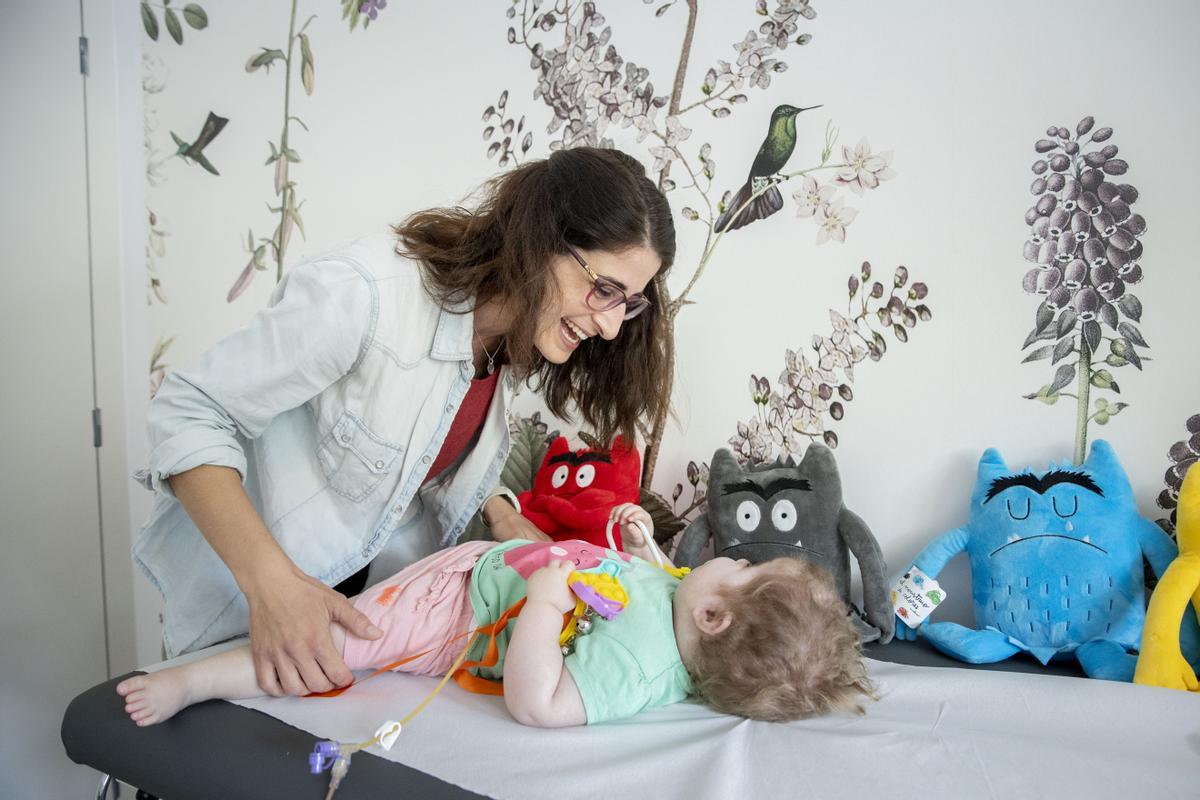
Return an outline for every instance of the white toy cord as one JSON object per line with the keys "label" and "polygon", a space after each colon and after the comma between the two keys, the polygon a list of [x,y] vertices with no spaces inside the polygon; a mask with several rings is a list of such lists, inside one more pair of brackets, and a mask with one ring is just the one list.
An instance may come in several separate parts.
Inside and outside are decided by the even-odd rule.
{"label": "white toy cord", "polygon": [[[633,524],[639,528],[656,562],[657,566],[661,567],[665,566],[663,557],[660,550],[654,541],[648,530],[644,524],[637,520],[633,520]],[[615,520],[610,520],[606,529],[606,535],[609,547],[613,550],[619,550],[616,545],[613,533],[613,528],[615,524]]]}

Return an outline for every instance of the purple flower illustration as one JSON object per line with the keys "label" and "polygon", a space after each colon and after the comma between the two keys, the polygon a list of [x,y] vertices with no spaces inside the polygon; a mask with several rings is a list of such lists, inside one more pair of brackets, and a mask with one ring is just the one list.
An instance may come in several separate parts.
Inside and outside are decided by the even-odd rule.
{"label": "purple flower illustration", "polygon": [[1190,417],[1186,423],[1187,435],[1181,440],[1172,445],[1167,454],[1172,463],[1165,473],[1164,478],[1166,486],[1157,497],[1157,504],[1160,508],[1170,511],[1169,517],[1158,521],[1164,528],[1173,534],[1177,520],[1177,508],[1179,496],[1185,475],[1200,459],[1200,413]]}
{"label": "purple flower illustration", "polygon": [[880,281],[873,281],[870,262],[864,262],[859,272],[848,277],[848,308],[845,315],[830,309],[830,335],[813,335],[808,350],[785,350],[784,369],[773,387],[767,378],[751,375],[749,385],[756,416],[738,424],[736,433],[727,442],[742,463],[761,464],[780,455],[800,455],[807,441],[820,440],[830,447],[837,447],[838,437],[832,426],[844,418],[846,407],[853,399],[854,366],[868,359],[878,362],[887,350],[886,332],[897,342],[904,343],[918,323],[932,319],[932,312],[924,302],[929,288],[921,282],[909,283],[909,271],[904,265],[895,269],[890,290]]}
{"label": "purple flower illustration", "polygon": [[[1130,364],[1140,370],[1149,346],[1135,323],[1141,321],[1142,303],[1128,288],[1141,280],[1142,236],[1147,222],[1131,208],[1139,196],[1135,186],[1113,180],[1127,172],[1129,164],[1117,157],[1118,146],[1104,143],[1112,137],[1112,128],[1095,128],[1090,115],[1079,122],[1074,131],[1052,125],[1034,147],[1039,156],[1032,166],[1035,177],[1030,189],[1036,200],[1024,217],[1030,233],[1023,249],[1025,260],[1035,265],[1026,272],[1021,283],[1026,292],[1043,297],[1036,313],[1035,325],[1022,347],[1029,350],[1023,362],[1047,359],[1057,367],[1051,382],[1025,397],[1053,405],[1063,396],[1076,400],[1075,462],[1083,463],[1089,423],[1103,425],[1129,405],[1099,397],[1089,406],[1091,389],[1121,391],[1110,370]],[[1075,381],[1075,393],[1062,391]]]}

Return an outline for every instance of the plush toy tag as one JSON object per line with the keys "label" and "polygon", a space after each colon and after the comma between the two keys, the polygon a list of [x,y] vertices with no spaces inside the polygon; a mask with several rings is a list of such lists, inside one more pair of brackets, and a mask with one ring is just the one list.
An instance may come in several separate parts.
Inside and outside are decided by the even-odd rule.
{"label": "plush toy tag", "polygon": [[929,577],[914,565],[899,581],[891,593],[891,601],[896,614],[901,619],[911,628],[917,628],[946,597],[946,593],[935,579]]}

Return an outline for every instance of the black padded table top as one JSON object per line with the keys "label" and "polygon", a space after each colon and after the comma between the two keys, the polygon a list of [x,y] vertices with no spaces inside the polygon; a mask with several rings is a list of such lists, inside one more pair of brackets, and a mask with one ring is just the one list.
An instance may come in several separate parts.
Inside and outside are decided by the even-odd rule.
{"label": "black padded table top", "polygon": [[[67,707],[60,732],[68,756],[77,763],[85,764],[166,800],[265,800],[269,798],[325,798],[330,774],[310,775],[306,761],[317,740],[313,735],[261,713],[223,701],[209,701],[186,708],[168,721],[141,729],[124,713],[124,701],[115,691],[116,684],[135,672],[104,682],[80,694]],[[335,794],[336,800],[388,797],[431,798],[457,800],[483,797],[407,766],[362,751],[353,755],[351,770]]]}
{"label": "black padded table top", "polygon": [[[123,711],[124,701],[115,693],[115,685],[128,676],[120,676],[87,690],[73,700],[64,714],[61,735],[68,756],[77,763],[85,764],[166,800],[305,798],[324,799],[330,775],[309,775],[306,758],[317,741],[313,735],[258,712],[223,701],[209,701],[186,708],[167,722],[145,728],[136,727]],[[482,797],[417,770],[364,752],[355,754],[350,772],[336,793],[337,800],[377,797],[447,798],[453,800]],[[1075,660],[1043,665],[1023,655],[992,665],[965,664],[941,654],[925,642],[894,641],[888,645],[868,644],[864,654],[879,661],[930,667],[996,670],[1070,676],[1082,675]]]}

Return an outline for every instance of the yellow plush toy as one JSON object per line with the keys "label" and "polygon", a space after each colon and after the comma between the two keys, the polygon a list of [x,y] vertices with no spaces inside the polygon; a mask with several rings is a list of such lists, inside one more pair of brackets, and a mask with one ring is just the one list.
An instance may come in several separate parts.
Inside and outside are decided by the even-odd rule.
{"label": "yellow plush toy", "polygon": [[1135,683],[1198,692],[1200,688],[1195,672],[1182,653],[1179,642],[1181,621],[1189,599],[1200,615],[1200,461],[1189,469],[1181,488],[1177,512],[1177,535],[1179,554],[1162,576],[1151,598],[1144,627],[1142,645],[1134,678]]}

